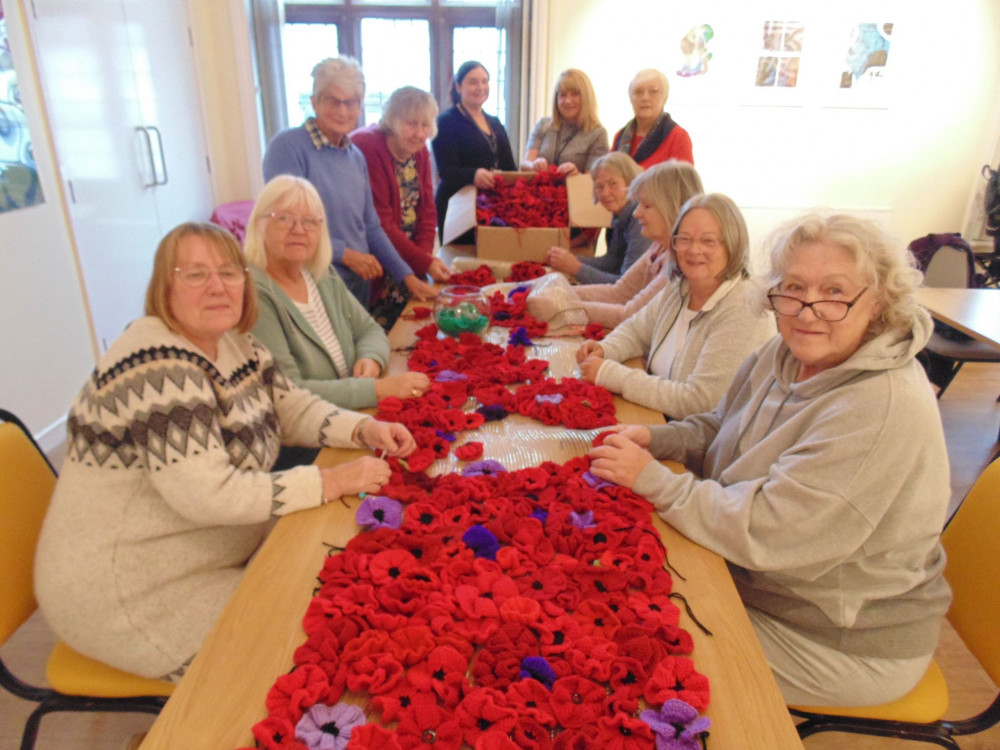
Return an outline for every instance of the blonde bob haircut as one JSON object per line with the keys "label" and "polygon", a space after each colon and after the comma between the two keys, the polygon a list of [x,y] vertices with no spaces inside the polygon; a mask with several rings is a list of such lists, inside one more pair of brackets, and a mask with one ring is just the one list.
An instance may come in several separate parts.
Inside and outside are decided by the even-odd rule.
{"label": "blonde bob haircut", "polygon": [[581,100],[581,108],[578,123],[585,133],[601,125],[598,116],[596,99],[591,81],[585,73],[578,69],[570,68],[560,74],[555,85],[552,98],[552,109],[551,128],[557,130],[562,126],[563,122],[558,106],[558,98],[560,90],[564,90],[579,93]]}
{"label": "blonde bob haircut", "polygon": [[327,58],[315,65],[312,71],[313,82],[313,98],[318,97],[326,91],[330,86],[334,85],[346,91],[352,92],[359,100],[363,100],[365,93],[365,81],[363,72],[359,62],[348,55],[335,58]]}
{"label": "blonde bob haircut", "polygon": [[623,179],[627,187],[631,185],[635,178],[643,172],[643,168],[628,154],[618,151],[612,151],[595,159],[589,171],[595,183],[593,198],[597,203],[596,181],[600,171],[606,171],[617,175]]}
{"label": "blonde bob haircut", "polygon": [[847,214],[816,212],[805,214],[777,228],[765,241],[764,247],[768,249],[769,267],[762,278],[758,301],[760,309],[768,309],[766,294],[780,285],[798,250],[804,245],[818,242],[841,248],[854,260],[858,274],[882,308],[868,328],[867,339],[890,329],[904,330],[912,326],[919,307],[914,293],[922,282],[922,276],[911,253],[872,221]]}
{"label": "blonde bob haircut", "polygon": [[667,226],[673,227],[682,208],[689,199],[704,192],[700,176],[691,164],[673,159],[652,166],[641,173],[633,180],[629,188],[629,198],[633,200],[642,200],[658,212]]}
{"label": "blonde bob haircut", "polygon": [[[211,223],[189,222],[175,227],[160,242],[154,258],[152,276],[147,289],[144,314],[160,318],[172,332],[181,333],[181,326],[170,309],[169,292],[172,285],[180,244],[186,237],[199,237],[216,248],[226,262],[231,262],[246,270],[247,262],[236,238],[222,227]],[[257,321],[258,307],[256,288],[249,276],[245,275],[242,300],[242,312],[236,327],[240,333],[249,332]]]}
{"label": "blonde bob haircut", "polygon": [[421,89],[411,86],[405,86],[393,91],[383,107],[383,113],[379,123],[379,129],[388,134],[399,135],[400,124],[408,119],[413,118],[423,119],[429,122],[430,126],[428,138],[434,138],[437,132],[436,119],[439,110],[436,102],[431,94]]}
{"label": "blonde bob haircut", "polygon": [[266,271],[268,262],[264,222],[272,221],[271,214],[278,213],[302,206],[314,217],[322,219],[322,223],[318,231],[314,233],[316,244],[315,251],[305,266],[313,278],[318,281],[324,278],[330,271],[333,254],[322,201],[314,186],[305,179],[290,175],[277,175],[266,184],[257,198],[248,221],[244,244],[247,260],[253,265]]}
{"label": "blonde bob haircut", "polygon": [[[728,196],[718,193],[693,196],[682,207],[673,226],[671,237],[676,237],[683,218],[694,209],[702,209],[708,211],[720,225],[720,237],[727,252],[728,258],[727,264],[717,278],[721,281],[732,279],[749,277],[749,237],[744,218],[734,201]],[[670,254],[673,275],[682,276],[672,248]]]}

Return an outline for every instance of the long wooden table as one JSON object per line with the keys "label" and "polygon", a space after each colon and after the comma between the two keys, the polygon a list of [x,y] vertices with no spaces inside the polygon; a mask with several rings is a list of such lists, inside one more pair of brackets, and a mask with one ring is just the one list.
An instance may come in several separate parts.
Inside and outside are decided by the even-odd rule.
{"label": "long wooden table", "polygon": [[974,338],[1000,348],[1000,289],[933,288],[923,287],[918,289],[916,294],[918,302],[928,310],[933,317],[953,327]]}
{"label": "long wooden table", "polygon": [[[360,530],[354,519],[357,498],[282,517],[251,563],[236,593],[143,743],[142,750],[226,750],[253,745],[251,727],[266,716],[265,697],[274,680],[292,667],[292,653],[305,639],[301,623],[328,545],[343,547]],[[675,589],[687,598],[695,615],[714,635],[706,636],[683,613],[681,623],[695,638],[695,667],[710,678],[712,695],[707,714],[711,719],[709,750],[781,750],[802,747],[723,559],[689,540],[656,518],[672,566],[687,579],[675,579]],[[557,462],[585,452],[590,440],[564,428],[548,429],[513,415],[499,423],[489,423],[476,436],[487,444],[486,456],[508,465],[535,459],[534,450]],[[618,398],[618,417],[621,422],[650,423],[662,420],[662,416]],[[575,348],[566,342],[540,342],[534,357],[559,361],[564,368]],[[400,320],[389,339],[394,348],[410,344],[419,323]],[[327,450],[322,451],[317,463],[330,465],[359,456],[363,451]],[[390,372],[405,369],[405,355],[394,354]]]}

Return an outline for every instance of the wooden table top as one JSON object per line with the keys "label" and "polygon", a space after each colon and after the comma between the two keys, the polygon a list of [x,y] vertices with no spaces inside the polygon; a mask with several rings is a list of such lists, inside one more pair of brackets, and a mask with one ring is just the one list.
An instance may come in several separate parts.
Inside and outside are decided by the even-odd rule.
{"label": "wooden table top", "polygon": [[[328,545],[343,547],[360,530],[355,521],[357,497],[282,517],[252,561],[236,593],[142,744],[143,750],[175,750],[179,748],[233,749],[253,745],[251,727],[266,716],[265,697],[274,680],[291,669],[293,652],[305,639],[301,623]],[[686,597],[695,615],[715,635],[706,637],[683,613],[681,622],[696,642],[693,657],[697,669],[710,678],[712,697],[706,714],[711,718],[710,750],[803,748],[722,558],[687,539],[654,516],[654,521],[669,552],[670,563],[687,581],[676,579],[674,588]],[[485,455],[515,469],[518,461],[533,461],[533,454],[510,446],[528,443],[552,460],[562,461],[585,452],[592,430],[582,440],[564,428],[551,428],[515,415],[499,423],[487,423],[475,436],[486,444]],[[533,356],[551,360],[553,371],[573,374],[576,341],[540,340]],[[619,421],[641,423],[662,422],[662,415],[616,398]],[[409,344],[419,323],[401,320],[389,337],[394,348]],[[316,463],[329,466],[362,455],[362,451],[324,449]],[[394,352],[390,372],[405,368],[405,355]],[[518,432],[519,441],[510,440],[510,431]],[[506,336],[495,329],[490,335]]]}
{"label": "wooden table top", "polygon": [[1000,290],[994,289],[934,288],[921,286],[916,293],[918,302],[928,310],[932,316],[972,337],[1000,348]]}

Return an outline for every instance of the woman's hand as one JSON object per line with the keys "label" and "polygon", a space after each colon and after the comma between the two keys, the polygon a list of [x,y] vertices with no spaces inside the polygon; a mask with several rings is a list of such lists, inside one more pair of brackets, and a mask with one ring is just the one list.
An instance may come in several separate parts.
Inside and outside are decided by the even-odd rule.
{"label": "woman's hand", "polygon": [[548,164],[547,160],[543,157],[538,157],[530,161],[531,169],[537,172],[544,171],[548,168]]}
{"label": "woman's hand", "polygon": [[492,171],[484,168],[480,168],[476,170],[474,177],[474,184],[478,189],[483,190],[491,189],[494,187],[495,175]]}
{"label": "woman's hand", "polygon": [[581,345],[576,354],[576,361],[581,364],[589,357],[599,357],[603,358],[605,354],[604,350],[601,344],[596,341],[588,340]]}
{"label": "woman's hand", "polygon": [[590,471],[596,476],[632,490],[639,475],[647,465],[655,460],[649,452],[627,437],[628,430],[606,437],[602,445],[592,449],[589,454],[591,461]]}
{"label": "woman's hand", "polygon": [[384,422],[371,418],[361,423],[360,436],[363,443],[373,450],[383,451],[390,456],[408,456],[416,447],[415,441],[408,429],[400,423]]}
{"label": "woman's hand", "polygon": [[583,264],[576,258],[574,254],[565,248],[558,246],[552,246],[547,253],[546,265],[574,277]]}
{"label": "woman's hand", "polygon": [[439,258],[434,257],[432,260],[428,269],[429,274],[435,282],[442,283],[447,282],[451,275],[451,269]]}
{"label": "woman's hand", "polygon": [[353,368],[352,373],[353,377],[358,378],[376,378],[381,374],[382,366],[376,361],[370,358],[362,358],[357,360]]}
{"label": "woman's hand", "polygon": [[347,247],[340,262],[353,271],[364,280],[371,280],[380,277],[383,273],[382,266],[374,256],[356,251]]}
{"label": "woman's hand", "polygon": [[602,357],[598,356],[589,356],[580,364],[581,380],[591,383],[596,383],[599,370],[606,360]]}
{"label": "woman's hand", "polygon": [[403,279],[404,283],[407,288],[415,299],[419,301],[425,301],[434,299],[441,293],[434,286],[420,279],[414,274],[410,274]]}
{"label": "woman's hand", "polygon": [[390,478],[391,470],[387,461],[371,456],[365,456],[330,468],[320,469],[324,499],[328,502],[340,497],[365,493],[371,494],[379,492]]}
{"label": "woman's hand", "polygon": [[571,162],[565,162],[560,164],[558,168],[558,172],[562,175],[567,176],[577,174],[579,170],[575,164]]}
{"label": "woman's hand", "polygon": [[399,375],[390,376],[376,381],[375,385],[376,395],[379,400],[392,396],[402,399],[420,397],[428,391],[431,385],[429,377],[423,372],[407,372]]}

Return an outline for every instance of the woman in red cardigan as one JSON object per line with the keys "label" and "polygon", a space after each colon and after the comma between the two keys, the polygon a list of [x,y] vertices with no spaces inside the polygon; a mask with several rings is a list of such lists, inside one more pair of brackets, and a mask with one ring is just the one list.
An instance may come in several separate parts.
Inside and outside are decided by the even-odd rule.
{"label": "woman in red cardigan", "polygon": [[669,81],[663,73],[654,69],[639,70],[629,85],[629,95],[635,117],[614,135],[611,150],[625,152],[644,168],[673,159],[694,164],[691,138],[687,131],[675,123],[664,109],[669,93]]}
{"label": "woman in red cardigan", "polygon": [[[433,97],[423,90],[407,85],[394,91],[386,103],[380,122],[354,131],[350,135],[351,140],[365,156],[375,206],[382,226],[396,250],[419,277],[430,275],[437,282],[446,281],[450,274],[449,268],[433,254],[437,221],[427,140],[435,135],[435,121],[438,109]],[[378,298],[373,290],[373,316],[380,320],[379,312],[384,312],[389,328],[406,301],[405,288],[384,287]],[[391,308],[399,307],[393,316]]]}

